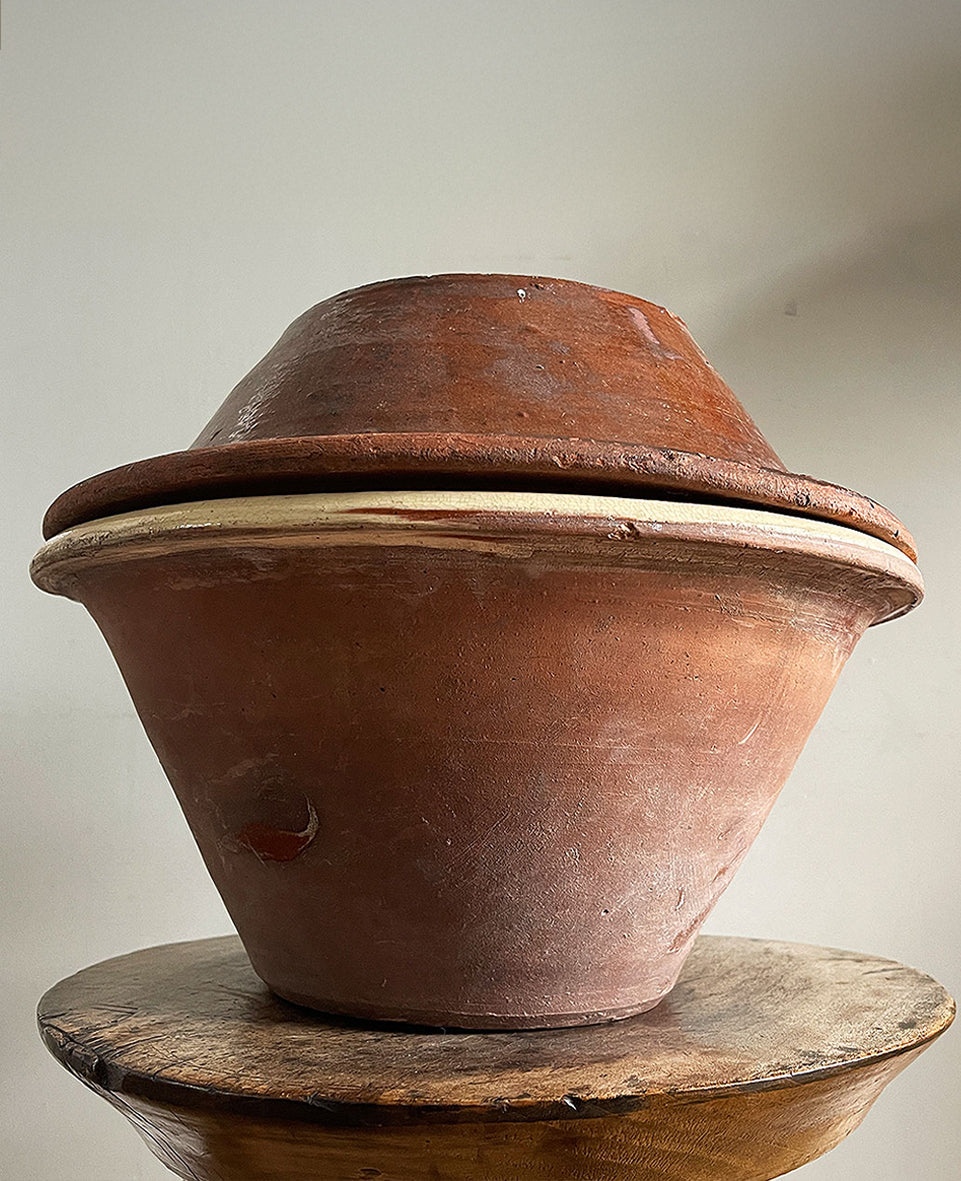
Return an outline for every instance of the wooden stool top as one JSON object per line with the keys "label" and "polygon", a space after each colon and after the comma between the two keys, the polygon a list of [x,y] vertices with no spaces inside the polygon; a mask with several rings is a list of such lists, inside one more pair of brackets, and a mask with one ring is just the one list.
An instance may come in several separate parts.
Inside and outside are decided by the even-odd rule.
{"label": "wooden stool top", "polygon": [[[955,1007],[942,986],[921,972],[884,959],[818,947],[737,938],[701,937],[671,995],[652,1012],[615,1024],[561,1030],[491,1033],[432,1031],[362,1024],[316,1014],[275,999],[254,974],[237,937],[227,937],[147,949],[90,967],[54,986],[39,1003],[40,1032],[55,1058],[84,1081],[126,1109],[196,1111],[207,1129],[221,1117],[237,1119],[307,1123],[333,1129],[419,1129],[436,1135],[443,1124],[551,1124],[607,1125],[627,1117],[655,1118],[663,1129],[670,1109],[708,1110],[737,1098],[762,1121],[750,1134],[762,1140],[772,1118],[768,1103],[749,1103],[752,1097],[777,1094],[789,1105],[810,1087],[809,1095],[851,1095],[836,1136],[803,1159],[829,1148],[857,1123],[865,1107],[900,1067],[949,1026]],[[713,1165],[713,1172],[634,1172],[631,1176],[739,1176]],[[878,1084],[849,1090],[845,1080],[860,1070]],[[374,1171],[314,1172],[317,1177],[397,1175]],[[497,1173],[441,1171],[429,1176],[487,1176]],[[226,1169],[223,1176],[273,1176]],[[601,1170],[584,1177],[621,1176]]]}

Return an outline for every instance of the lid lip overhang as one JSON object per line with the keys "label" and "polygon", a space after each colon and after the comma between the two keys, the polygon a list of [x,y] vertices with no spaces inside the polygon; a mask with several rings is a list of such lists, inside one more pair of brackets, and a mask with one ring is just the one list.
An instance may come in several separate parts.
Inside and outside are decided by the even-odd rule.
{"label": "lid lip overhang", "polygon": [[198,500],[292,492],[410,487],[412,478],[422,487],[442,488],[454,482],[461,487],[593,492],[600,495],[623,496],[639,490],[665,498],[748,506],[836,523],[888,542],[916,563],[917,553],[912,536],[890,511],[863,494],[804,475],[662,447],[647,448],[618,441],[441,432],[370,433],[259,439],[173,452],[116,467],[75,484],[55,499],[44,516],[43,535],[47,539],[84,522],[133,510]]}

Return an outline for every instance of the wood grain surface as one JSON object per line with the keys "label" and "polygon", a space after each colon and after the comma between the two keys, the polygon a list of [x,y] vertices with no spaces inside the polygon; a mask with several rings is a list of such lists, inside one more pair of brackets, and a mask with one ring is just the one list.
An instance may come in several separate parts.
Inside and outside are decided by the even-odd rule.
{"label": "wood grain surface", "polygon": [[576,1178],[580,1181],[759,1181],[786,1173],[833,1147],[856,1126],[888,1081],[949,1026],[954,1014],[953,1000],[931,977],[890,961],[827,948],[702,936],[669,998],[649,1014],[616,1024],[575,1029],[498,1033],[448,1033],[350,1023],[300,1009],[274,998],[253,973],[237,938],[224,938],[147,949],[87,969],[53,987],[41,1001],[38,1015],[42,1036],[57,1060],[125,1113],[157,1156],[178,1175],[198,1181],[309,1178],[343,1181],[365,1178],[444,1179]]}

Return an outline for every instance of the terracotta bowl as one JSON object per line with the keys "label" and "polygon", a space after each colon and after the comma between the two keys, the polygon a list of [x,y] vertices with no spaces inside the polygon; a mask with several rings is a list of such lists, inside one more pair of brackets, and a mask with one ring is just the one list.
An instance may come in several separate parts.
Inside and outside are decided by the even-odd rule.
{"label": "terracotta bowl", "polygon": [[890,542],[914,558],[913,540],[895,516],[865,495],[787,470],[731,390],[713,369],[680,319],[664,308],[631,295],[561,279],[527,276],[462,274],[398,278],[340,293],[314,306],[295,320],[261,361],[239,382],[189,449],[133,462],[85,480],[56,498],[43,523],[46,538],[83,521],[144,507],[220,497],[314,491],[428,488],[522,490],[664,497],[756,505],[846,524]]}
{"label": "terracotta bowl", "polygon": [[527,492],[367,492],[245,497],[152,508],[77,525],[45,544],[32,571],[42,589],[76,598],[90,610],[111,646],[144,724],[257,972],[280,996],[338,1014],[469,1028],[521,1028],[605,1021],[649,1009],[671,988],[698,930],[754,839],[858,638],[869,625],[906,611],[922,594],[915,563],[888,542],[826,521],[729,506]]}

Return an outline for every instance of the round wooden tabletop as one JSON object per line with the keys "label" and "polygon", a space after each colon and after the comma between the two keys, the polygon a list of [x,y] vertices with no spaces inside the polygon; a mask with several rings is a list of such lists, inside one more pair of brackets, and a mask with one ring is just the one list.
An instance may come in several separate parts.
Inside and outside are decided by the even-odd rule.
{"label": "round wooden tabletop", "polygon": [[671,995],[653,1011],[616,1024],[547,1031],[466,1033],[361,1024],[316,1014],[275,999],[254,974],[237,937],[228,937],[147,949],[93,966],[55,985],[39,1003],[39,1025],[46,1044],[64,1066],[120,1108],[169,1167],[185,1178],[460,1178],[702,1179],[777,1177],[829,1149],[854,1128],[887,1082],[950,1024],[955,1006],[945,990],[927,975],[887,960],[833,949],[735,938],[701,937]]}

